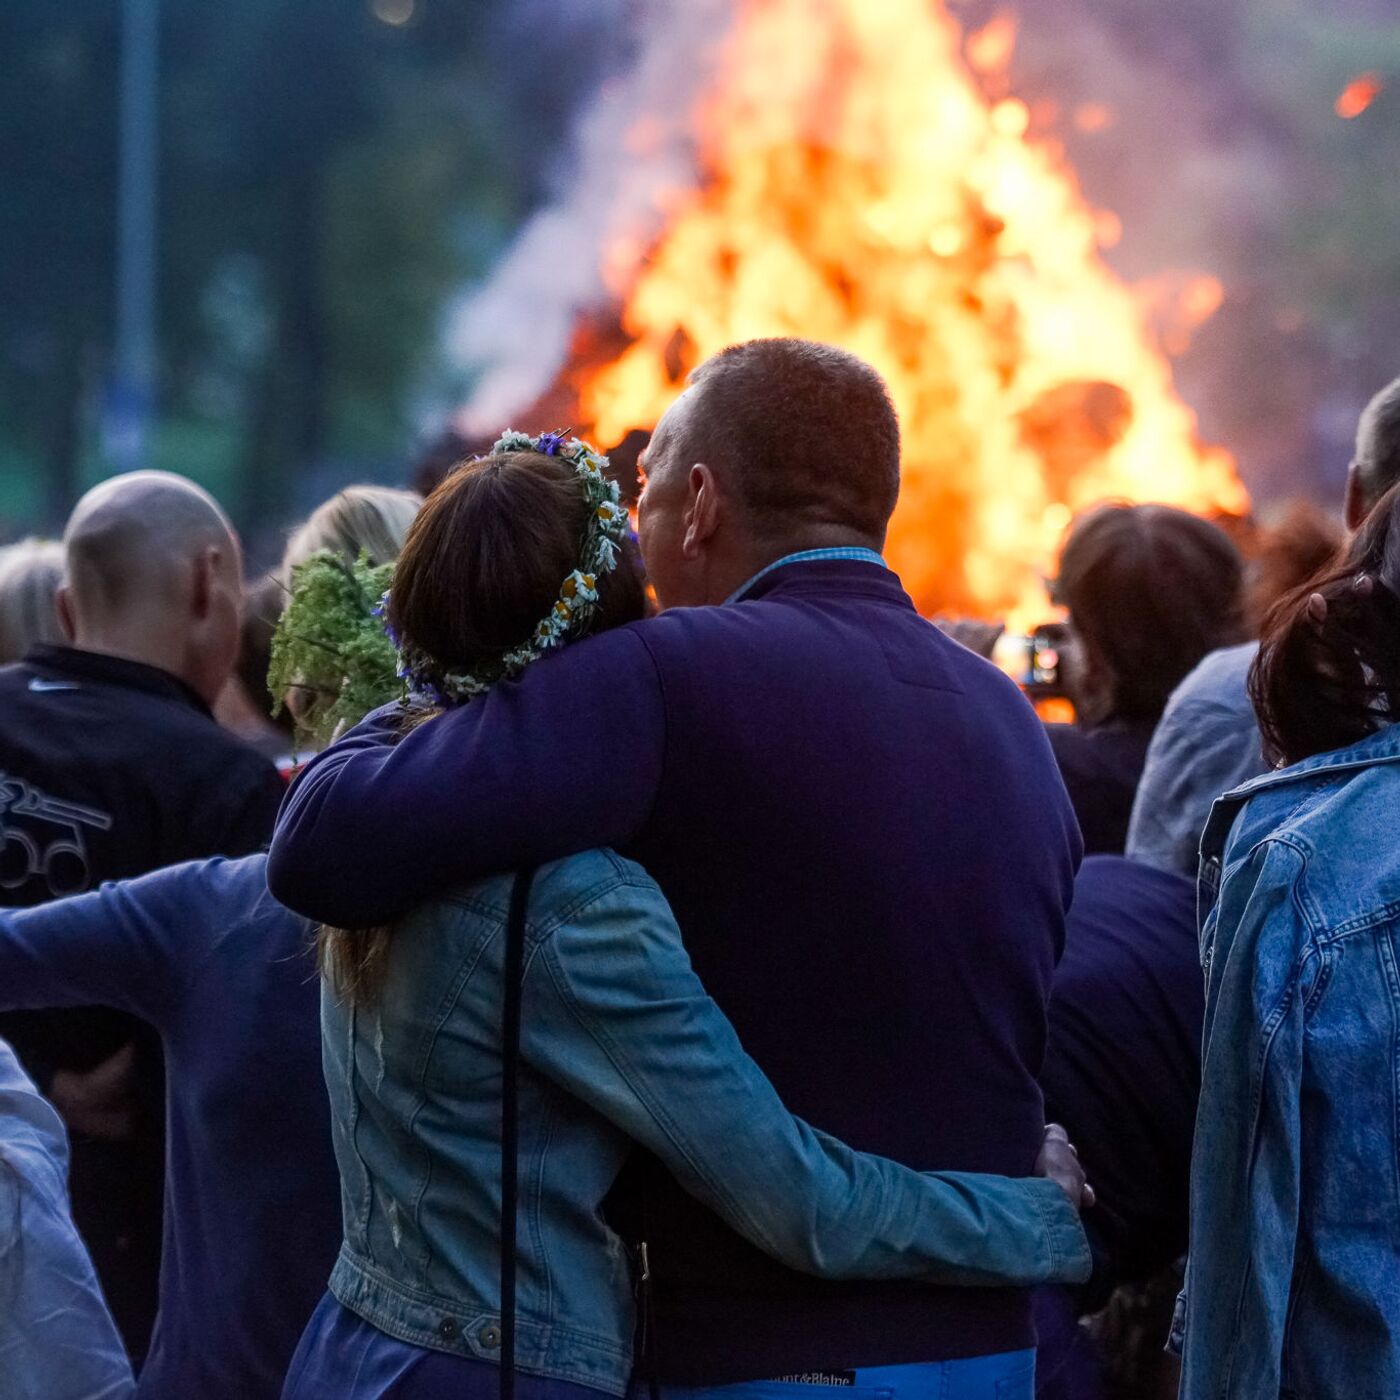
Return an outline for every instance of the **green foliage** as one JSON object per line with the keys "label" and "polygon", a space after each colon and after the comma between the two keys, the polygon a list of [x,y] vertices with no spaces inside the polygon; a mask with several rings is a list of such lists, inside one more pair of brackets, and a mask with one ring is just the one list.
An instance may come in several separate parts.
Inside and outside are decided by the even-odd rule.
{"label": "green foliage", "polygon": [[318,748],[330,742],[340,728],[357,723],[369,712],[406,694],[398,673],[399,657],[376,611],[392,580],[393,564],[372,566],[364,554],[352,564],[332,551],[323,549],[294,568],[290,600],[280,620],[272,642],[269,687],[279,704],[290,689],[303,696],[297,717],[299,737]]}

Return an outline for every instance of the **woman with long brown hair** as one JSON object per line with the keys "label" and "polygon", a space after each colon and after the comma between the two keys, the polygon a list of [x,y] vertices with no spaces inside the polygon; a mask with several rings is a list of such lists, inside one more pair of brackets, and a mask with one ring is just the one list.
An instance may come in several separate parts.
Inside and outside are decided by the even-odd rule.
{"label": "woman with long brown hair", "polygon": [[[916,1172],[848,1148],[791,1117],[694,975],[666,899],[641,867],[591,843],[583,811],[576,857],[481,882],[423,906],[393,928],[323,932],[323,1046],[342,1187],[344,1243],[325,1298],[287,1377],[289,1400],[483,1396],[512,1391],[557,1400],[624,1394],[631,1374],[638,1295],[644,1316],[649,1257],[628,1258],[602,1207],[623,1161],[638,1144],[656,1154],[683,1185],[754,1243],[791,1266],[831,1277],[892,1277],[997,1284],[1084,1276],[1088,1253],[1071,1205],[1083,1180],[1072,1171],[1064,1192],[1042,1181]],[[426,501],[402,552],[384,612],[416,698],[386,721],[407,728],[499,686],[561,646],[643,617],[646,597],[622,510],[595,454],[577,440],[507,434],[489,456],[458,468]]]}
{"label": "woman with long brown hair", "polygon": [[1400,1394],[1400,845],[1400,581],[1400,487],[1383,496],[1339,560],[1279,603],[1267,618],[1250,685],[1268,757],[1281,766],[1218,802],[1203,843],[1203,900],[1212,905],[1201,934],[1207,989],[1202,1088],[1192,1163],[1190,1264],[1173,1337],[1184,1352],[1183,1395],[1188,1400],[1252,1400],[1283,1394],[1326,1400]]}
{"label": "woman with long brown hair", "polygon": [[1076,519],[1064,543],[1051,596],[1066,609],[1065,636],[1060,649],[1061,679],[1076,711],[1074,724],[1048,724],[1047,732],[1083,834],[1086,854],[1123,853],[1134,799],[1152,735],[1174,688],[1209,652],[1239,640],[1244,564],[1229,537],[1214,523],[1165,505],[1112,502],[1098,506]]}

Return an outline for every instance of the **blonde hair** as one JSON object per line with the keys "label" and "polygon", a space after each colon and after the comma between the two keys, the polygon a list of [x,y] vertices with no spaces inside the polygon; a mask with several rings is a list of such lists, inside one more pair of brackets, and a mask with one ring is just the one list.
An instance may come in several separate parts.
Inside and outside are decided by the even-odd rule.
{"label": "blonde hair", "polygon": [[365,553],[375,567],[396,560],[423,500],[414,492],[365,484],[346,488],[319,506],[291,536],[284,551],[281,569],[282,582],[289,584],[292,569],[320,550],[330,550],[352,560]]}
{"label": "blonde hair", "polygon": [[0,550],[0,664],[8,664],[21,658],[35,645],[61,643],[64,639],[59,623],[55,598],[64,576],[64,548],[61,543],[30,537]]}

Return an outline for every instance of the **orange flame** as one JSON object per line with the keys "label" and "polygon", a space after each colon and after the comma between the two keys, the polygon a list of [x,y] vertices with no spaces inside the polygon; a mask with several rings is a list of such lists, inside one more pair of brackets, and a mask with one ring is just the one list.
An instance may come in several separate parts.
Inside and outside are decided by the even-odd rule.
{"label": "orange flame", "polygon": [[1349,120],[1358,117],[1368,109],[1383,90],[1385,84],[1377,73],[1364,73],[1353,79],[1343,90],[1336,100],[1334,109],[1339,117]]}
{"label": "orange flame", "polygon": [[[1056,147],[1027,140],[1030,112],[1018,98],[990,101],[964,61],[958,25],[931,0],[744,0],[717,89],[699,114],[706,182],[677,199],[660,241],[623,287],[626,349],[608,364],[574,369],[583,423],[605,444],[655,422],[694,365],[728,344],[757,336],[798,335],[842,345],[876,365],[889,384],[904,428],[903,486],[886,553],[920,606],[1038,622],[1049,609],[1041,581],[1071,515],[1104,497],[1165,501],[1199,511],[1242,511],[1248,504],[1228,453],[1199,444],[1194,415],[1175,395],[1169,362],[1148,334],[1143,304],[1105,267],[1098,250],[1120,231],[1114,215],[1090,209]],[[1220,284],[1196,278],[1182,292],[1177,319],[1192,326],[1220,304]],[[1005,67],[1015,30],[1002,21],[972,40],[978,67]]]}
{"label": "orange flame", "polygon": [[975,70],[984,73],[1003,73],[1008,66],[1015,46],[1017,29],[1015,18],[1006,14],[995,18],[982,28],[969,34],[966,39],[965,50],[968,61]]}

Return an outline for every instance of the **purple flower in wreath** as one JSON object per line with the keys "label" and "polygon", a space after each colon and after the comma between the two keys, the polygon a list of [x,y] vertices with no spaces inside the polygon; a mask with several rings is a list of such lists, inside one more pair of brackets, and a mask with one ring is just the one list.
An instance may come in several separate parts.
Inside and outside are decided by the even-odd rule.
{"label": "purple flower in wreath", "polygon": [[395,629],[388,618],[388,610],[390,598],[390,592],[386,591],[382,596],[377,605],[371,609],[371,615],[378,620],[385,635],[396,650],[402,650],[400,639]]}
{"label": "purple flower in wreath", "polygon": [[567,440],[565,434],[560,432],[549,432],[541,435],[538,440],[538,450],[545,455],[553,456],[557,454]]}

